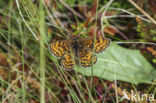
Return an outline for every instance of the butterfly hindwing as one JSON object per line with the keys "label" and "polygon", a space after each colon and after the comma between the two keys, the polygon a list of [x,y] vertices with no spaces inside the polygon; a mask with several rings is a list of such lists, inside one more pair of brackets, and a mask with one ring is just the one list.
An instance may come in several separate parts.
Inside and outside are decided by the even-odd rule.
{"label": "butterfly hindwing", "polygon": [[71,55],[67,53],[63,56],[61,63],[61,66],[66,70],[70,70],[74,68],[74,63]]}
{"label": "butterfly hindwing", "polygon": [[94,54],[90,51],[86,49],[83,49],[79,51],[80,61],[81,66],[86,67],[90,67],[91,65],[96,63],[97,59],[96,55],[92,55]]}

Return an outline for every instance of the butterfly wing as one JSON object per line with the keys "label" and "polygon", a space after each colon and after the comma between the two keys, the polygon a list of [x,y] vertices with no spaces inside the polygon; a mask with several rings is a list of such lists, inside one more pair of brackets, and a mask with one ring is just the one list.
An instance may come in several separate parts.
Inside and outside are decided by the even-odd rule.
{"label": "butterfly wing", "polygon": [[69,51],[70,47],[70,46],[72,42],[71,40],[65,40],[61,41],[57,41],[53,43],[51,43],[49,49],[50,47],[50,50],[51,54],[59,58],[63,56],[65,53]]}
{"label": "butterfly wing", "polygon": [[86,67],[90,67],[91,65],[96,63],[97,59],[96,55],[93,55],[92,51],[91,51],[87,49],[81,49],[79,52],[80,60],[81,66]]}
{"label": "butterfly wing", "polygon": [[92,38],[89,38],[85,39],[81,39],[77,40],[77,41],[79,45],[80,47],[81,45],[81,48],[93,49],[93,47],[94,39]]}
{"label": "butterfly wing", "polygon": [[100,53],[104,51],[109,45],[111,41],[111,39],[104,37],[100,37],[102,36],[95,38],[95,44],[94,42],[94,38],[84,39],[82,39],[78,40],[79,43],[83,48],[90,49],[92,52],[95,46],[95,51],[93,52],[98,53]]}
{"label": "butterfly wing", "polygon": [[100,53],[104,51],[109,45],[111,41],[111,39],[104,37],[105,38],[101,37],[97,37],[99,38],[96,38],[95,43],[95,53]]}
{"label": "butterfly wing", "polygon": [[72,57],[69,53],[66,53],[63,57],[61,64],[62,67],[66,70],[70,70],[74,68],[74,63]]}
{"label": "butterfly wing", "polygon": [[[96,39],[95,37],[95,41],[94,43],[94,38],[84,39],[76,40],[77,45],[78,43],[78,55],[80,60],[79,61],[81,66],[86,67],[90,67],[91,65],[96,63],[97,59],[96,55],[93,55],[93,50],[96,53],[100,53],[104,51],[107,48],[111,41],[109,38],[103,37],[105,38],[101,37],[97,37]],[[75,50],[77,50],[75,47],[75,46],[72,47],[72,46],[75,42],[71,40],[66,40],[62,41],[57,41],[53,43],[50,44],[50,50],[51,54],[59,58],[62,57],[62,59],[61,64],[64,69],[69,70],[73,69],[74,67],[74,62],[76,61],[73,61],[72,56],[70,54],[72,53],[70,49],[71,48],[73,48],[74,47]],[[95,49],[95,50],[92,49],[96,48]],[[75,52],[74,55],[75,57]],[[79,66],[79,63],[78,64]]]}

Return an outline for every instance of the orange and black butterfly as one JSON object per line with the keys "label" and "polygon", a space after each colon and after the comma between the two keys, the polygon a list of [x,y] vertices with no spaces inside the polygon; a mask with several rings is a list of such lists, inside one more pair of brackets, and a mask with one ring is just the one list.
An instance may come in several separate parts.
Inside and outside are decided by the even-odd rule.
{"label": "orange and black butterfly", "polygon": [[83,39],[75,40],[77,39],[71,40],[67,40],[57,41],[53,43],[50,44],[50,50],[51,54],[57,57],[62,59],[61,64],[62,68],[66,69],[64,70],[69,70],[73,69],[75,64],[84,67],[89,67],[97,62],[97,58],[95,54],[93,53],[97,53],[97,54],[102,52],[107,48],[111,41],[109,38],[103,37],[99,36],[101,37],[96,37],[94,41],[94,38]]}

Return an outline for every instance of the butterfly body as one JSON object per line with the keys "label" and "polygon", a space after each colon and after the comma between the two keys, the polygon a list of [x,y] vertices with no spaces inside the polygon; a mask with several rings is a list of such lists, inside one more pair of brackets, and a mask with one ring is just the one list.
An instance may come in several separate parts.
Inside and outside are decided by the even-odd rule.
{"label": "butterfly body", "polygon": [[93,53],[100,53],[104,51],[110,43],[112,41],[108,38],[104,37],[96,37],[98,38],[80,39],[67,40],[57,41],[55,42],[50,44],[50,50],[51,54],[58,58],[60,58],[62,59],[61,64],[64,69],[69,70],[70,70],[74,68],[74,65],[78,65],[84,67],[89,67],[97,62],[97,58],[95,54]]}

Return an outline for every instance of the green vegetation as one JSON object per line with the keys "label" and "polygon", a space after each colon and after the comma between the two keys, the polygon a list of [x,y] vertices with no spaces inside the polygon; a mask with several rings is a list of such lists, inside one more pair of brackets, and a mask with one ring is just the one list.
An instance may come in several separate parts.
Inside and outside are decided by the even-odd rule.
{"label": "green vegetation", "polygon": [[[80,103],[123,103],[139,101],[140,102],[156,102],[156,97],[152,98],[151,95],[156,96],[156,51],[156,0],[0,0],[0,103]],[[86,68],[74,64],[75,69],[68,71],[64,70],[61,66],[61,58],[57,58],[49,53],[49,44],[56,41],[63,40],[75,40],[92,38],[95,46],[95,39],[99,36],[105,36],[113,41],[112,42],[105,51],[100,54],[96,54],[98,59],[96,63],[90,67]],[[148,97],[141,98],[140,101],[137,97],[141,95],[145,93]],[[131,98],[132,94],[138,94],[135,101]],[[129,100],[122,97],[127,93]],[[71,56],[75,58],[75,54]]]}

